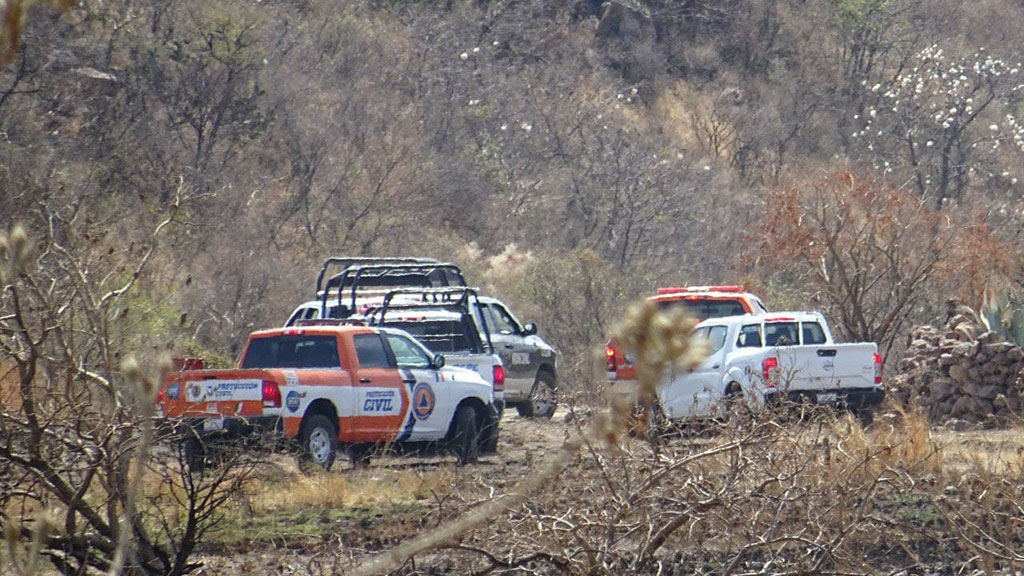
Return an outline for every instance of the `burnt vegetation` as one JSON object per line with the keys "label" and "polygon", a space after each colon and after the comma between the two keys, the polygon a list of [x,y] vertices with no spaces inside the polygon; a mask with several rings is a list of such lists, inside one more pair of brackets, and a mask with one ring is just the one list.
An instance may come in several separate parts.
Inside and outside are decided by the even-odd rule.
{"label": "burnt vegetation", "polygon": [[[1023,564],[1022,453],[985,443],[973,456],[953,452],[933,435],[942,419],[913,405],[931,370],[954,393],[948,364],[913,366],[916,385],[870,427],[829,414],[783,421],[759,418],[632,437],[622,413],[604,414],[599,350],[629,302],[664,284],[745,283],[775,309],[823,309],[844,340],[874,340],[885,355],[887,382],[922,324],[942,324],[950,298],[986,319],[972,339],[1024,342],[1021,314],[1024,125],[1023,7],[1009,0],[969,3],[951,0],[552,1],[80,1],[0,0],[0,518],[6,541],[0,572],[30,574],[43,565],[63,573],[185,574],[199,568],[198,551],[231,548],[219,527],[261,509],[255,490],[279,475],[246,451],[227,451],[217,466],[198,468],[152,420],[152,397],[167,354],[203,356],[210,367],[229,363],[250,330],[281,324],[295,305],[311,298],[314,273],[330,255],[426,256],[459,263],[470,282],[515,304],[561,352],[560,386],[575,417],[561,428],[569,442],[522,465],[524,492],[467,520],[455,512],[513,490],[515,478],[496,480],[471,467],[426,489],[411,509],[339,524],[366,540],[312,537],[302,570],[315,575],[363,571],[598,574],[879,573],[1012,573]],[[1010,374],[997,432],[1016,438],[1021,380]],[[268,536],[253,543],[273,554],[282,544]],[[441,525],[443,539],[415,543]],[[377,551],[408,545],[382,560]]]}

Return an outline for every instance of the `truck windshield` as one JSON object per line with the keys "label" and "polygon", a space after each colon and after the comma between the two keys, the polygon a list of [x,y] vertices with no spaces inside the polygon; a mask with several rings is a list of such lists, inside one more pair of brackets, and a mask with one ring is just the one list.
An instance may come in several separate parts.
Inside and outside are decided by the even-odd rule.
{"label": "truck windshield", "polygon": [[336,337],[332,336],[298,335],[279,335],[275,336],[255,338],[250,341],[243,360],[242,367],[247,369],[268,368],[340,368]]}
{"label": "truck windshield", "polygon": [[475,343],[473,337],[462,322],[453,319],[451,320],[412,321],[385,321],[385,326],[399,328],[412,335],[433,353],[450,353],[461,352],[480,353],[479,338]]}
{"label": "truck windshield", "polygon": [[674,307],[680,306],[686,309],[687,313],[698,321],[729,316],[743,315],[747,313],[738,301],[730,300],[684,300],[662,301],[658,303],[659,308],[663,310]]}

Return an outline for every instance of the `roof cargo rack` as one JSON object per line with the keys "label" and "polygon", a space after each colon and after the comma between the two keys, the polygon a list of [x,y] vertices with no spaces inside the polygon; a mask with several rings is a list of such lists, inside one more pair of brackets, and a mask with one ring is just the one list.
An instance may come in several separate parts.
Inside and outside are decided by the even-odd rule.
{"label": "roof cargo rack", "polygon": [[[479,307],[478,289],[463,286],[455,287],[421,288],[422,289],[405,288],[392,290],[384,298],[381,306],[367,310],[365,316],[368,324],[385,324],[385,316],[389,311],[404,310],[440,310],[457,312],[461,315],[463,323],[468,323],[479,336],[490,354],[496,353],[491,338],[489,329],[485,322],[477,323],[473,311],[473,306]],[[407,301],[403,300],[395,301],[395,297],[404,295],[419,296],[418,300]]]}
{"label": "roof cargo rack", "polygon": [[343,270],[353,266],[400,265],[440,263],[435,259],[430,258],[408,257],[355,257],[341,256],[339,257],[330,257],[326,259],[317,278],[317,293],[318,295],[322,287],[323,281],[327,274],[328,269],[335,267]]}
{"label": "roof cargo rack", "polygon": [[[396,289],[414,287],[418,289],[450,287],[465,287],[466,283],[461,271],[457,265],[429,259],[366,259],[353,263],[354,259],[328,259],[321,271],[317,284],[317,295],[321,301],[321,317],[326,317],[327,305],[330,298],[337,297],[338,309],[342,309],[345,298],[350,301],[347,310],[351,313],[357,311],[357,298],[361,292],[375,291],[379,293],[382,288]],[[331,264],[346,264],[345,269],[324,281],[323,276]]]}

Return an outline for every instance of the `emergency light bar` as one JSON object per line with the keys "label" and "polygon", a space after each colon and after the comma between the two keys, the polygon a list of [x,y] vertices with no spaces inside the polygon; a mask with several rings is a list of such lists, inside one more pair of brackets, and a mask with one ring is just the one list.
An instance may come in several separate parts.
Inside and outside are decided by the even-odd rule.
{"label": "emergency light bar", "polygon": [[720,286],[699,286],[677,287],[671,287],[657,288],[656,293],[659,295],[683,292],[723,292],[740,293],[746,291],[743,285],[722,285]]}

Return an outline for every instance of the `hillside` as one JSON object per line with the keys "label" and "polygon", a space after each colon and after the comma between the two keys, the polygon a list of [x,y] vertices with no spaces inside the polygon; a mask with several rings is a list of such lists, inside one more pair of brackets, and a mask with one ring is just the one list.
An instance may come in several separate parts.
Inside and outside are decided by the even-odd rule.
{"label": "hillside", "polygon": [[[956,452],[947,462],[931,434],[957,434],[937,427],[952,405],[1015,442],[1021,385],[1018,352],[979,358],[976,351],[1024,344],[1024,64],[1024,4],[1010,0],[448,0],[219,0],[0,0],[0,520],[11,543],[45,534],[52,565],[108,573],[129,524],[136,558],[156,575],[195,572],[194,553],[230,555],[232,542],[202,538],[221,510],[240,523],[260,498],[240,498],[276,472],[275,463],[239,455],[224,475],[195,477],[149,422],[166,356],[203,356],[211,367],[229,364],[252,329],[281,324],[296,305],[312,298],[319,265],[330,255],[421,256],[456,262],[472,285],[502,299],[559,351],[559,382],[578,419],[548,423],[546,440],[564,440],[591,423],[572,453],[554,448],[568,484],[507,511],[450,557],[443,551],[403,573],[457,573],[463,552],[496,573],[698,573],[931,573],[945,564],[990,575],[1021,566],[1020,451],[988,461],[986,437],[976,458]],[[743,284],[773,309],[821,309],[840,341],[876,341],[885,361],[885,382],[904,386],[875,428],[831,417],[790,427],[758,421],[738,430],[685,431],[661,445],[625,437],[625,423],[605,414],[603,346],[628,304],[663,286]],[[537,423],[515,421],[505,445],[516,461],[455,474],[446,463],[410,476],[418,502],[396,499],[397,523],[358,551],[360,560],[405,541],[392,531],[424,534],[460,515],[448,503],[471,507],[548,468],[522,451]],[[300,553],[309,573],[332,573],[351,566],[343,553],[322,565]],[[931,419],[919,413],[913,399],[932,399]],[[338,523],[379,526],[377,516]],[[970,334],[949,334],[970,316]],[[528,537],[522,545],[501,540],[510,533]]]}
{"label": "hillside", "polygon": [[[33,4],[12,61],[0,73],[0,155],[0,222],[6,230],[15,220],[97,256],[107,270],[126,266],[153,241],[159,246],[140,283],[140,305],[161,315],[137,341],[161,347],[186,340],[208,349],[233,352],[249,328],[281,321],[295,303],[307,299],[317,266],[327,254],[414,254],[454,260],[469,270],[471,282],[498,291],[541,319],[592,318],[573,326],[541,321],[541,327],[577,355],[586,347],[569,340],[599,341],[624,301],[665,283],[745,281],[780,303],[803,305],[823,288],[806,283],[796,267],[761,266],[768,192],[822,180],[832,170],[852,170],[860,180],[877,179],[976,218],[1000,240],[1017,241],[1020,220],[1016,124],[1018,32],[1024,9],[1012,2],[962,3],[870,0],[719,2],[344,2],[346,3],[153,1],[82,2],[66,10]],[[926,78],[927,70],[951,66],[971,75],[952,83]],[[915,289],[974,296],[952,282],[933,282]],[[946,131],[935,132],[932,111],[952,106]],[[917,86],[917,100],[903,104],[895,88]],[[919,317],[937,313],[925,296],[913,310]],[[1010,263],[999,278],[1019,280],[1019,264]],[[174,217],[154,236],[157,222]]]}

